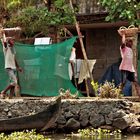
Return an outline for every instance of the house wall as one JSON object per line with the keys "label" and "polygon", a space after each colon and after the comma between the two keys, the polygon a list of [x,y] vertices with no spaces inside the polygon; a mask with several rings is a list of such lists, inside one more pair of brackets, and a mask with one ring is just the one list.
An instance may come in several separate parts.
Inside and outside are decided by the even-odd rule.
{"label": "house wall", "polygon": [[79,13],[80,14],[90,14],[95,13],[93,14],[97,13],[106,12],[106,9],[105,9],[99,5],[99,1],[98,3],[99,0],[72,0],[73,4],[78,5]]}
{"label": "house wall", "polygon": [[97,61],[94,68],[93,73],[93,77],[96,81],[100,79],[106,70],[108,66],[114,63],[115,62],[117,62],[120,57],[120,52],[119,47],[121,42],[120,38],[121,39],[117,32],[117,30],[118,28],[98,28],[96,29],[87,29],[86,32],[86,49],[87,55],[89,59],[96,59]]}
{"label": "house wall", "polygon": [[[84,36],[83,41],[86,52],[88,59],[96,59],[96,63],[92,72],[93,74],[93,78],[96,82],[97,81],[102,77],[109,66],[114,63],[118,62],[119,58],[121,57],[120,54],[120,50],[121,38],[118,33],[117,31],[119,27],[113,27],[111,26],[107,28],[106,27],[102,27],[98,28],[92,27],[90,28],[87,26],[85,26],[89,28],[86,28],[81,27],[80,30],[83,36]],[[80,43],[78,39],[73,47],[76,47],[76,53],[77,59],[84,59],[82,53]],[[86,95],[86,87],[83,82],[79,89],[83,92],[82,93]],[[90,80],[88,80],[89,90],[90,96],[92,96],[94,92],[90,83]],[[69,30],[74,34],[72,35],[77,35],[77,32],[73,29],[74,30]]]}

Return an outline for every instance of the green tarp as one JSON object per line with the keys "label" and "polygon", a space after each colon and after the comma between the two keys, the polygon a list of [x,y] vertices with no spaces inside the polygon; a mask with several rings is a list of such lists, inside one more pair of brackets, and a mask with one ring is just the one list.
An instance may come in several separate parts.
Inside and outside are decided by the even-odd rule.
{"label": "green tarp", "polygon": [[[20,86],[21,86],[21,93],[24,94],[36,96],[55,96],[59,95],[59,89],[62,88],[65,90],[70,89],[71,93],[73,93],[73,94],[77,92],[77,90],[73,85],[70,80],[68,70],[69,56],[70,58],[71,49],[76,39],[76,37],[72,37],[72,38],[60,43],[48,45],[39,45],[37,46],[25,44],[15,43],[16,55],[17,60],[20,66],[23,68],[24,72],[22,73],[18,73]],[[7,74],[4,69],[4,58],[2,48],[0,45],[0,90],[2,90],[6,87],[8,82],[8,78]]]}

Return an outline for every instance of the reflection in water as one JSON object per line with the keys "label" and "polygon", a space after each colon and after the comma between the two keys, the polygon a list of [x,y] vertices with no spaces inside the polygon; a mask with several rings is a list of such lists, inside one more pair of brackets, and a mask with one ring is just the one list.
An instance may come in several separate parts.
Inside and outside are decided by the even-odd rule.
{"label": "reflection in water", "polygon": [[70,135],[56,134],[57,135],[46,136],[51,139],[49,140],[140,140],[140,135],[120,135],[122,134],[114,135],[108,135],[104,136],[106,135],[102,136],[101,135],[99,136],[89,136],[91,137],[87,136],[86,138],[86,136]]}

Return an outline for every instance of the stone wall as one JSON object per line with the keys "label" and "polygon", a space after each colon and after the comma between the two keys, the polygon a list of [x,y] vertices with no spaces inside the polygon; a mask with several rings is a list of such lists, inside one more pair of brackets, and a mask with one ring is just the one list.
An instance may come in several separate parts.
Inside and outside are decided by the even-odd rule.
{"label": "stone wall", "polygon": [[[112,130],[116,129],[120,129],[129,132],[134,132],[132,133],[140,132],[140,111],[137,111],[137,114],[135,114],[133,103],[125,99],[109,99],[87,98],[82,98],[80,99],[64,99],[62,100],[61,111],[59,116],[57,120],[48,130],[49,131],[64,132],[68,131],[69,132],[84,128],[91,128],[89,127],[98,128],[104,128]],[[0,119],[5,119],[17,117],[34,114],[43,110],[52,102],[54,98],[53,99],[47,98],[34,98],[28,97],[28,100],[27,98],[19,99],[0,99]]]}
{"label": "stone wall", "polygon": [[62,103],[62,109],[61,114],[58,119],[54,126],[59,131],[71,131],[78,130],[78,129],[91,127],[96,128],[104,128],[112,130],[117,129],[119,129],[130,132],[138,132],[140,129],[140,121],[139,123],[140,118],[139,115],[135,115],[133,108],[132,110],[133,103],[127,100],[121,99],[99,99],[93,98],[93,99],[65,100]]}
{"label": "stone wall", "polygon": [[35,99],[30,98],[26,99],[25,98],[23,99],[0,99],[0,119],[6,119],[10,118],[19,117],[27,115],[31,115],[39,112],[44,110],[52,100],[45,99],[41,99],[35,98],[37,99],[33,98]]}

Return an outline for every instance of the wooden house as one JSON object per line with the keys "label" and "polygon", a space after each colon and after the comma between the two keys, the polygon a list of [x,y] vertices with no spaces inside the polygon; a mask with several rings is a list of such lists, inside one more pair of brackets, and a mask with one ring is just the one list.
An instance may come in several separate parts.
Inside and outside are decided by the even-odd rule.
{"label": "wooden house", "polygon": [[[101,78],[109,66],[114,63],[118,61],[121,56],[120,55],[120,49],[119,49],[121,42],[121,38],[118,33],[117,30],[118,30],[120,26],[128,26],[128,25],[127,21],[110,22],[106,22],[104,18],[108,15],[107,10],[102,7],[98,4],[98,0],[73,0],[73,4],[75,5],[79,5],[79,12],[76,16],[77,20],[79,23],[80,28],[81,32],[84,37],[83,40],[88,59],[95,59],[97,60],[95,66],[94,65],[93,76],[94,80],[97,81]],[[76,29],[74,25],[70,25],[66,26],[73,34],[77,35]],[[80,44],[76,43],[77,53],[77,58],[82,58],[82,54],[80,50]]]}
{"label": "wooden house", "polygon": [[[108,14],[106,9],[102,7],[98,4],[98,0],[72,0],[73,5],[74,5],[78,6],[79,10],[78,14],[76,16],[78,23],[79,23],[81,32],[84,37],[83,39],[84,45],[88,59],[96,59],[96,63],[93,70],[93,77],[95,81],[98,81],[103,75],[109,66],[114,63],[119,61],[120,56],[120,52],[119,47],[121,43],[121,38],[118,33],[117,30],[118,30],[120,26],[128,26],[128,25],[127,21],[109,22],[105,22],[105,18]],[[83,57],[81,49],[80,44],[77,39],[77,42],[75,43],[77,60],[78,58],[83,59]],[[77,33],[75,25],[65,25],[65,26],[73,35],[77,35]],[[49,0],[46,1],[46,6],[47,6],[49,10],[54,10],[53,7],[53,1]],[[30,42],[33,43],[34,39]],[[56,31],[51,31],[54,32]],[[54,34],[53,32],[52,35]]]}

